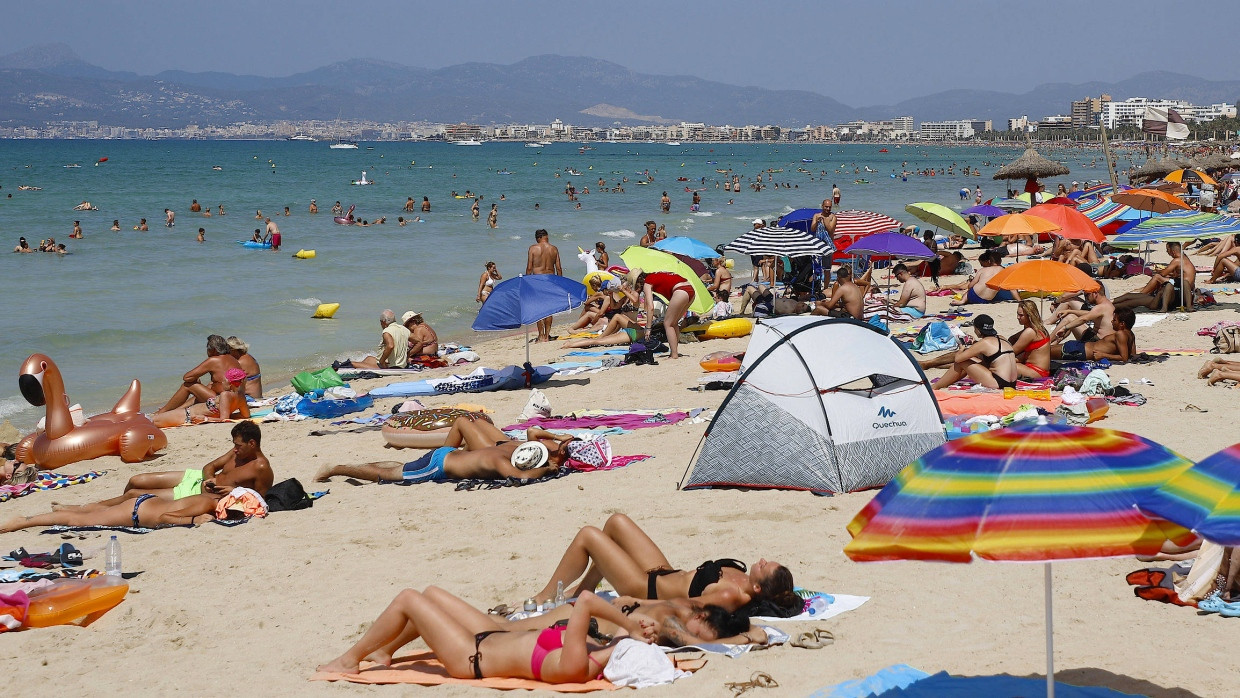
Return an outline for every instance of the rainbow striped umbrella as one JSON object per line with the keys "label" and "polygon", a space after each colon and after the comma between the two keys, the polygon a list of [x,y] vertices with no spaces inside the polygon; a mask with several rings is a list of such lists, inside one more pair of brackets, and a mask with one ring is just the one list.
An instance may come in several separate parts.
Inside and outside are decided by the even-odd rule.
{"label": "rainbow striped umbrella", "polygon": [[1157,489],[1140,503],[1141,508],[1151,513],[1190,529],[1200,536],[1223,546],[1240,546],[1240,444],[1236,444],[1208,457]]}
{"label": "rainbow striped umbrella", "polygon": [[1079,202],[1077,210],[1100,227],[1117,220],[1136,220],[1142,217],[1143,213],[1125,205],[1113,202],[1108,199],[1090,199]]}
{"label": "rainbow striped umbrella", "polygon": [[1046,423],[1045,419],[951,441],[923,456],[900,472],[847,526],[852,539],[843,552],[855,561],[922,560],[969,562],[975,557],[1000,561],[1044,561],[1048,696],[1054,693],[1051,561],[1058,560],[1156,554],[1167,539],[1182,545],[1192,540],[1192,534],[1180,526],[1146,516],[1134,505],[1191,466],[1191,462],[1153,442],[1126,432]]}

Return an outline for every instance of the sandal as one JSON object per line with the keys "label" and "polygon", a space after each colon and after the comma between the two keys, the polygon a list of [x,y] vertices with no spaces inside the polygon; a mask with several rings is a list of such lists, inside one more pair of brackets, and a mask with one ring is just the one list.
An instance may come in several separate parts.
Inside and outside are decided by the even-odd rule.
{"label": "sandal", "polygon": [[1188,412],[1205,413],[1209,411],[1208,409],[1205,409],[1190,403],[1186,405],[1179,411],[1184,412]]}
{"label": "sandal", "polygon": [[751,676],[749,681],[743,682],[729,682],[724,684],[725,688],[731,691],[734,698],[738,698],[750,690],[756,688],[772,688],[779,687],[779,683],[768,674],[766,672],[756,671]]}
{"label": "sandal", "polygon": [[514,612],[516,609],[506,604],[501,604],[494,606],[486,612],[491,615],[506,616]]}
{"label": "sandal", "polygon": [[834,643],[834,637],[832,633],[826,630],[817,629],[811,632],[807,631],[801,633],[789,642],[791,646],[804,649],[819,649]]}

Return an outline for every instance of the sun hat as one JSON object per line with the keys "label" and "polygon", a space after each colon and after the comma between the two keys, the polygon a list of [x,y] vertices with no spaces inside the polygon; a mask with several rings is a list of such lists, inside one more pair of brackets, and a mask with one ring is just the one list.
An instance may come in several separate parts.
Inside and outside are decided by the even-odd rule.
{"label": "sun hat", "polygon": [[226,380],[230,383],[241,383],[248,377],[244,370],[237,368],[231,368],[226,371],[225,376]]}
{"label": "sun hat", "polygon": [[994,320],[989,315],[981,314],[974,318],[973,323],[974,328],[980,336],[997,336],[997,332],[994,328]]}
{"label": "sun hat", "polygon": [[401,322],[402,325],[407,324],[411,320],[416,317],[421,317],[421,313],[414,311],[407,311],[402,315]]}
{"label": "sun hat", "polygon": [[227,339],[228,346],[232,349],[248,352],[249,345],[239,338],[235,336],[232,336]]}
{"label": "sun hat", "polygon": [[517,447],[513,452],[510,458],[511,464],[519,470],[525,471],[543,466],[549,459],[549,450],[543,443],[536,441],[529,441]]}
{"label": "sun hat", "polygon": [[638,267],[634,267],[627,272],[623,277],[624,282],[631,287],[635,287],[638,278],[644,273],[642,269]]}
{"label": "sun hat", "polygon": [[750,222],[754,225],[761,225],[766,224],[764,220],[760,218],[756,218]]}

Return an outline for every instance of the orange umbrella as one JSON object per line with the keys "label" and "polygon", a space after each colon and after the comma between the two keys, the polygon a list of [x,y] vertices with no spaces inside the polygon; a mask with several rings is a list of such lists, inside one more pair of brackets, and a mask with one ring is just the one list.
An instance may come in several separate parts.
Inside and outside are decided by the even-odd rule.
{"label": "orange umbrella", "polygon": [[1005,236],[1028,235],[1038,235],[1042,233],[1050,233],[1060,231],[1060,226],[1044,218],[1023,213],[1014,213],[993,219],[978,232],[978,236],[986,236],[1001,235]]}
{"label": "orange umbrella", "polygon": [[1048,203],[1035,206],[1027,211],[1027,215],[1037,216],[1045,219],[1059,226],[1061,230],[1050,233],[1065,238],[1103,242],[1105,237],[1101,230],[1086,216],[1075,209],[1064,206]]}
{"label": "orange umbrella", "polygon": [[1172,172],[1165,176],[1163,180],[1180,183],[1186,183],[1190,182],[1198,184],[1207,184],[1216,185],[1218,182],[1204,172],[1194,169],[1180,169]]}
{"label": "orange umbrella", "polygon": [[1041,293],[1072,293],[1080,291],[1097,291],[1101,285],[1079,269],[1071,265],[1050,260],[1038,259],[1015,264],[1004,269],[985,283],[988,287],[999,290],[1023,291]]}
{"label": "orange umbrella", "polygon": [[1159,190],[1147,188],[1140,188],[1114,194],[1110,197],[1111,201],[1129,206],[1135,209],[1157,213],[1166,213],[1173,210],[1186,210],[1192,208],[1179,198],[1173,195]]}

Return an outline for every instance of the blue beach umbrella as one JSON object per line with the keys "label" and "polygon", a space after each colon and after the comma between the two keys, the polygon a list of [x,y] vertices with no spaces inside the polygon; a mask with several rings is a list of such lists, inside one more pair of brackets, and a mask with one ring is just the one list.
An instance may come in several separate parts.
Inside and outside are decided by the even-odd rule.
{"label": "blue beach umbrella", "polygon": [[778,221],[778,226],[795,229],[804,232],[813,232],[809,230],[810,222],[816,214],[820,212],[820,208],[804,208],[797,209],[781,217]]}
{"label": "blue beach umbrella", "polygon": [[705,243],[693,238],[684,236],[673,236],[657,242],[651,246],[658,250],[679,254],[696,259],[717,259],[720,255],[716,250]]}
{"label": "blue beach umbrella", "polygon": [[496,285],[483,304],[471,328],[477,331],[495,331],[510,330],[524,327],[526,335],[527,371],[529,367],[528,326],[552,315],[570,310],[582,304],[588,296],[586,287],[578,281],[562,276],[547,274],[521,275],[504,281]]}

